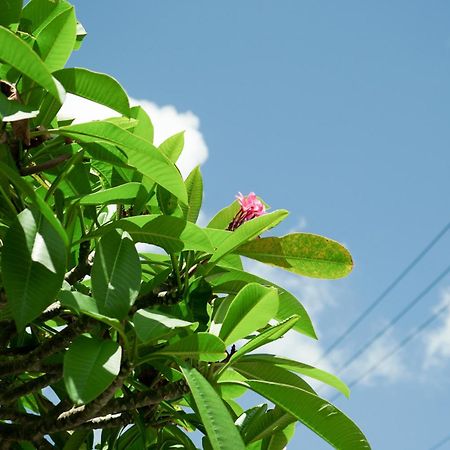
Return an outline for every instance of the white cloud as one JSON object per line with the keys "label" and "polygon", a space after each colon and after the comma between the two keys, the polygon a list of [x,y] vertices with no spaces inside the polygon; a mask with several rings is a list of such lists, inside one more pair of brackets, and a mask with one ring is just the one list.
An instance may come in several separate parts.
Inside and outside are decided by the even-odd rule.
{"label": "white cloud", "polygon": [[[386,358],[390,351],[397,345],[397,341],[390,331],[371,346],[351,364],[343,372],[344,377],[352,382],[355,378],[365,376],[359,380],[359,384],[369,385],[373,385],[380,381],[387,382],[394,382],[400,379],[404,379],[407,372],[401,353],[396,353]],[[347,351],[340,358],[345,362],[353,352],[349,353]],[[371,371],[365,375],[368,370]]]}
{"label": "white cloud", "polygon": [[[441,365],[449,360],[450,356],[450,308],[446,309],[438,326],[424,336],[425,349],[424,368],[427,369],[436,366]],[[450,287],[447,287],[442,293],[440,302],[434,309],[434,313],[446,305],[450,304]]]}
{"label": "white cloud", "polygon": [[[185,131],[185,144],[183,152],[178,160],[177,165],[185,178],[194,167],[205,162],[208,156],[208,148],[200,129],[200,120],[192,111],[179,112],[173,105],[159,106],[154,103],[147,100],[138,100],[130,98],[131,105],[141,105],[148,114],[151,119],[154,126],[154,142],[157,146],[169,137],[181,131]],[[68,93],[65,102],[58,115],[61,118],[75,118],[74,123],[81,123],[94,120],[99,120],[119,115],[118,113],[106,107],[77,96]]]}
{"label": "white cloud", "polygon": [[299,217],[298,218],[296,224],[290,229],[289,229],[288,233],[290,233],[303,232],[307,227],[307,221],[305,217],[301,216]]}

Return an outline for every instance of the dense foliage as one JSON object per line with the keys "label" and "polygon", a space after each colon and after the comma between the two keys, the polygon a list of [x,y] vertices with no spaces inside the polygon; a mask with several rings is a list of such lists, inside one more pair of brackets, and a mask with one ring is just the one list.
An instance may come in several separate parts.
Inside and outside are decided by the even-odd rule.
{"label": "dense foliage", "polygon": [[[127,95],[117,81],[107,75],[80,68],[64,68],[72,51],[78,49],[86,34],[70,4],[63,0],[32,0],[23,7],[21,0],[3,0],[0,15],[0,260],[0,448],[93,448],[95,431],[100,449],[195,448],[188,433],[198,429],[203,435],[203,449],[282,449],[293,435],[296,422],[300,421],[337,449],[370,449],[362,432],[348,417],[316,393],[302,376],[319,380],[348,395],[348,389],[339,379],[319,369],[286,358],[255,352],[260,346],[281,338],[289,329],[316,339],[312,323],[300,302],[285,289],[243,270],[241,255],[306,276],[332,279],[348,275],[352,268],[352,257],[342,245],[314,234],[295,233],[282,237],[260,237],[287,217],[287,210],[265,211],[266,206],[254,196],[241,197],[217,213],[205,229],[196,224],[202,201],[202,177],[198,167],[184,181],[175,165],[183,147],[183,133],[177,134],[157,147],[153,144],[153,123],[141,107],[130,107]],[[120,117],[80,124],[56,119],[67,92],[115,109]],[[235,399],[250,390],[270,401],[244,411]]]}

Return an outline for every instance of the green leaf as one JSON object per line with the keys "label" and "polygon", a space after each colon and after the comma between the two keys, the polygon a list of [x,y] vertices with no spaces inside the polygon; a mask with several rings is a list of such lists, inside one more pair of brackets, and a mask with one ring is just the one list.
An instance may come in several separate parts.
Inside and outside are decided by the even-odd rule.
{"label": "green leaf", "polygon": [[123,326],[119,320],[104,315],[100,313],[98,304],[92,297],[85,295],[77,291],[73,291],[61,290],[57,297],[61,304],[62,305],[67,307],[79,314],[84,314],[108,325],[114,328],[122,334],[124,333]]}
{"label": "green leaf", "polygon": [[211,253],[213,250],[208,238],[202,229],[194,224],[173,216],[144,215],[127,218],[101,228],[97,231],[102,232],[113,227],[119,227],[129,232],[133,239],[137,242],[152,244],[160,247],[170,254],[179,252],[183,250],[196,250]]}
{"label": "green leaf", "polygon": [[331,445],[338,449],[367,450],[371,448],[366,438],[359,428],[343,413],[333,405],[316,395],[306,391],[300,388],[276,383],[257,380],[248,380],[245,384],[251,389],[279,406],[292,415]]}
{"label": "green leaf", "polygon": [[232,271],[217,275],[212,275],[210,282],[212,284],[214,292],[233,294],[237,294],[242,287],[251,282],[256,282],[263,285],[277,287],[280,301],[279,308],[275,317],[277,320],[282,321],[296,314],[299,318],[294,327],[295,330],[312,338],[317,339],[312,322],[307,312],[301,303],[289,292],[283,288],[269,281],[247,272],[240,270],[230,270]]}
{"label": "green leaf", "polygon": [[210,442],[214,450],[245,450],[245,445],[226,407],[217,393],[209,383],[196,369],[183,367],[182,370],[194,398],[198,411],[206,430]]}
{"label": "green leaf", "polygon": [[0,25],[7,28],[12,28],[18,24],[22,8],[23,0],[2,0],[2,9],[0,17]]}
{"label": "green leaf", "polygon": [[298,316],[293,316],[278,324],[270,327],[266,329],[239,348],[236,353],[233,354],[230,360],[230,364],[235,362],[243,356],[261,346],[278,339],[284,335],[288,331],[293,327],[298,319]]}
{"label": "green leaf", "polygon": [[68,92],[106,106],[126,116],[130,116],[130,108],[127,94],[117,80],[108,75],[82,68],[68,68],[57,71],[53,74],[60,82]]}
{"label": "green leaf", "polygon": [[151,358],[158,357],[163,355],[170,356],[174,358],[193,358],[203,361],[214,362],[224,359],[226,355],[224,342],[216,336],[208,333],[200,332],[181,339],[174,343],[164,347],[148,356]]}
{"label": "green leaf", "polygon": [[141,275],[141,267],[138,253],[132,240],[128,233],[115,230],[102,237],[96,248],[94,262],[92,269],[91,279],[92,293],[99,306],[99,310],[102,314],[122,320],[127,314],[138,294],[140,289]]}
{"label": "green leaf", "polygon": [[20,26],[21,30],[32,34],[37,37],[41,31],[58,15],[73,6],[64,0],[60,0],[56,1],[52,0],[32,0],[27,3],[23,9],[21,17]]}
{"label": "green leaf", "polygon": [[137,126],[133,129],[132,133],[152,143],[153,143],[154,133],[154,128],[150,118],[144,109],[140,106],[133,106],[130,111],[130,116],[138,121]]}
{"label": "green leaf", "polygon": [[267,288],[255,283],[251,283],[244,287],[232,301],[220,329],[219,336],[227,346],[245,337],[256,330],[265,326],[275,315],[278,308],[278,297],[277,290],[273,288]]}
{"label": "green leaf", "polygon": [[348,387],[344,382],[334,375],[322,370],[306,364],[285,358],[266,354],[251,354],[240,359],[240,362],[244,363],[249,361],[254,362],[270,363],[282,368],[287,369],[320,381],[334,387],[348,398],[350,394],[350,391]]}
{"label": "green leaf", "polygon": [[236,249],[239,254],[259,261],[280,267],[298,274],[311,277],[333,279],[343,277],[349,274],[353,267],[352,257],[346,248],[336,242],[318,235],[303,233],[293,233],[280,238],[276,237],[269,237],[249,242]]}
{"label": "green leaf", "polygon": [[283,384],[300,388],[311,393],[315,393],[313,389],[301,378],[295,374],[292,373],[288,370],[275,365],[268,361],[254,361],[249,355],[246,360],[242,359],[238,362],[233,364],[232,368],[245,377],[250,380],[259,380]]}
{"label": "green leaf", "polygon": [[0,61],[8,64],[29,78],[37,84],[49,92],[59,103],[63,104],[64,95],[64,91],[60,85],[55,80],[45,65],[39,57],[30,47],[11,31],[5,28],[0,26]]}
{"label": "green leaf", "polygon": [[246,423],[242,430],[243,437],[246,444],[254,442],[269,437],[275,433],[286,428],[290,424],[296,422],[296,418],[279,407],[275,407],[274,409],[271,409],[266,412],[252,415]]}
{"label": "green leaf", "polygon": [[265,438],[262,446],[262,450],[283,450],[286,448],[289,441],[293,436],[295,432],[295,423],[290,423],[285,429],[277,431],[270,436]]}
{"label": "green leaf", "polygon": [[159,184],[179,198],[184,204],[188,203],[186,189],[183,180],[177,168],[161,153],[149,142],[113,124],[106,121],[95,121],[81,124],[62,127],[57,130],[53,130],[53,132],[67,136],[86,143],[94,142],[109,143],[117,146],[125,151],[128,156],[128,163],[149,179]]}
{"label": "green leaf", "polygon": [[69,396],[74,403],[79,404],[85,404],[93,400],[105,390],[109,387],[115,378],[119,374],[121,359],[121,347],[115,342],[108,340],[103,340],[83,335],[77,338],[70,346],[64,356],[63,369],[64,382]]}
{"label": "green leaf", "polygon": [[197,221],[200,211],[202,203],[203,189],[203,183],[199,165],[195,168],[194,168],[187,178],[185,182],[187,192],[188,196],[188,206],[182,208],[185,219],[189,221],[194,223]]}
{"label": "green leaf", "polygon": [[50,72],[60,69],[65,65],[71,54],[76,40],[76,24],[75,9],[72,7],[63,11],[44,27],[38,35],[36,39],[36,45],[39,54]]}
{"label": "green leaf", "polygon": [[7,99],[4,95],[0,95],[0,119],[4,122],[11,122],[26,119],[33,118],[38,115],[39,111],[15,101]]}
{"label": "green leaf", "polygon": [[233,219],[240,209],[240,205],[239,205],[238,201],[234,201],[229,205],[218,212],[209,223],[207,226],[208,228],[225,230]]}
{"label": "green leaf", "polygon": [[64,277],[67,257],[65,243],[49,221],[36,209],[26,209],[19,214],[6,235],[2,251],[2,277],[8,300],[15,321],[19,330],[23,328],[40,314],[54,299],[62,284]]}
{"label": "green leaf", "polygon": [[100,191],[83,196],[80,200],[80,204],[85,205],[107,204],[116,203],[133,204],[140,190],[144,188],[141,183],[130,182],[112,188],[100,190]]}
{"label": "green leaf", "polygon": [[180,132],[170,137],[163,142],[159,147],[159,151],[161,151],[168,159],[174,163],[177,161],[183,149],[184,145],[184,132]]}
{"label": "green leaf", "polygon": [[193,322],[188,322],[159,312],[147,310],[139,310],[134,314],[133,321],[136,333],[138,337],[141,341],[146,342],[159,339],[169,334],[174,330],[178,328],[184,328],[192,326]]}
{"label": "green leaf", "polygon": [[227,254],[234,251],[238,247],[242,245],[242,244],[255,238],[264,232],[278,224],[287,217],[288,213],[286,210],[279,210],[268,214],[264,214],[261,216],[248,221],[232,232],[229,236],[217,249],[209,262],[214,263]]}

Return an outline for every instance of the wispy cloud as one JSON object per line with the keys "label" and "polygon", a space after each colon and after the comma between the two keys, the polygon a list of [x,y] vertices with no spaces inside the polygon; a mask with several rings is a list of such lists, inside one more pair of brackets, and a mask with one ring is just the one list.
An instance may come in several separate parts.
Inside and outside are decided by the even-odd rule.
{"label": "wispy cloud", "polygon": [[[158,145],[172,135],[185,130],[185,144],[183,152],[178,161],[177,165],[185,178],[194,167],[205,162],[208,156],[208,149],[203,135],[200,130],[200,119],[191,111],[180,112],[172,105],[159,106],[152,102],[147,100],[142,100],[130,99],[131,105],[141,105],[150,117],[154,126],[154,137],[155,145]],[[65,102],[58,115],[60,118],[75,118],[74,123],[80,123],[95,120],[97,120],[120,115],[111,109],[80,97],[68,94]]]}
{"label": "wispy cloud", "polygon": [[[427,369],[448,363],[450,356],[450,306],[444,313],[438,325],[424,336],[425,351],[424,368]],[[445,305],[450,305],[450,287],[448,287],[442,291],[440,302],[439,302],[434,309],[434,313]]]}

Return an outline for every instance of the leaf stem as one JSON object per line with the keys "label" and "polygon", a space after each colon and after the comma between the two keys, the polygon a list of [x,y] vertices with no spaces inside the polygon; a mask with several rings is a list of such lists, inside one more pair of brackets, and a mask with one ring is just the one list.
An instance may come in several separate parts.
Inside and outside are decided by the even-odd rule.
{"label": "leaf stem", "polygon": [[178,264],[178,259],[175,254],[171,254],[170,256],[172,264],[176,277],[178,289],[180,293],[181,293],[183,289],[182,286],[180,272]]}

